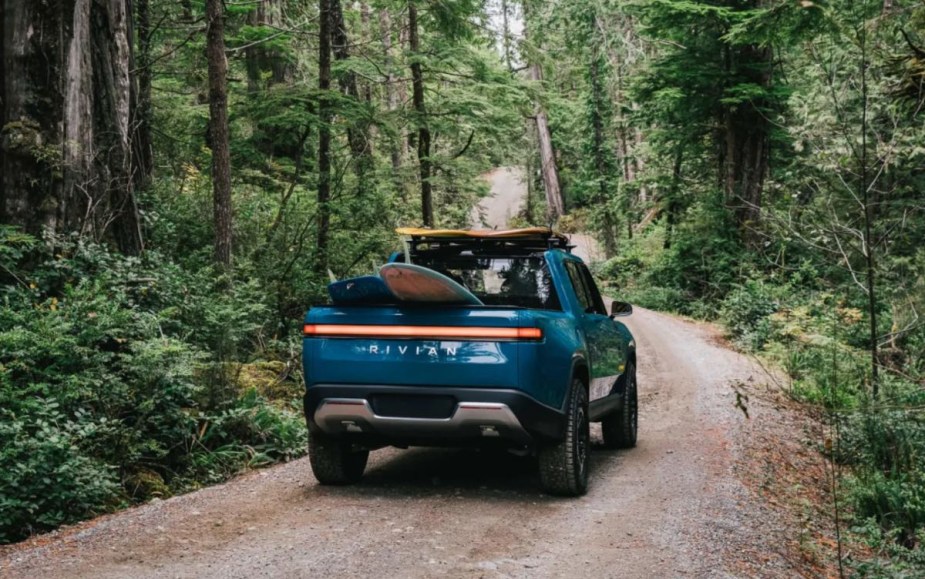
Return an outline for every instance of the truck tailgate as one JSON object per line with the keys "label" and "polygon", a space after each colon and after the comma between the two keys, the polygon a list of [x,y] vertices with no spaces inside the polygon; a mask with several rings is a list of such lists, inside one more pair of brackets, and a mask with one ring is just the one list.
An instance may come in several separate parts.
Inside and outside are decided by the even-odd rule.
{"label": "truck tailgate", "polygon": [[303,356],[308,387],[320,384],[335,384],[467,387],[494,388],[518,388],[518,340],[530,339],[530,332],[518,334],[521,323],[532,323],[520,310],[478,307],[404,308],[391,306],[375,307],[315,307],[306,316],[306,333]]}

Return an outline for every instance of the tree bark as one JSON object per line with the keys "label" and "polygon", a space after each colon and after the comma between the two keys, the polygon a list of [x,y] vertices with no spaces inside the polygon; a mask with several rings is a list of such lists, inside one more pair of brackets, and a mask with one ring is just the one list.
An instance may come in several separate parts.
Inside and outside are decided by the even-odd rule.
{"label": "tree bark", "polygon": [[[134,193],[133,166],[130,122],[133,116],[133,105],[130,70],[134,61],[131,35],[132,19],[128,4],[125,0],[108,0],[108,11],[99,10],[99,3],[91,7],[91,34],[96,50],[91,50],[93,65],[94,114],[99,155],[94,160],[97,174],[103,176],[110,207],[106,219],[111,219],[113,236],[122,253],[134,255],[144,250],[138,209]],[[100,32],[109,30],[109,35]]]}
{"label": "tree bark", "polygon": [[[367,1],[360,2],[361,25],[361,42],[364,46],[370,44],[374,36],[371,25],[371,9]],[[372,81],[365,80],[361,83],[362,87],[362,92],[363,102],[368,105],[372,103],[373,96]],[[370,124],[371,137],[375,136],[372,132],[376,128],[374,124]],[[375,139],[370,137],[370,148]]]}
{"label": "tree bark", "polygon": [[[348,140],[358,181],[358,191],[362,193],[365,188],[366,179],[372,167],[372,152],[370,134],[370,124],[366,121],[361,119],[359,123],[351,121],[347,126]],[[331,18],[330,28],[331,36],[331,50],[336,61],[344,61],[350,59],[349,40],[348,33],[340,0],[330,0],[329,6]],[[342,93],[357,103],[361,102],[356,73],[349,70],[338,75],[338,82]]]}
{"label": "tree bark", "polygon": [[3,0],[0,10],[0,48],[3,74],[0,95],[0,219],[36,234],[45,229],[60,232],[78,232],[98,239],[111,238],[125,254],[138,254],[144,249],[131,175],[132,159],[130,124],[134,108],[130,74],[133,57],[128,0],[63,0],[54,4]]}
{"label": "tree bark", "polygon": [[[292,82],[293,72],[292,65],[286,57],[277,50],[268,48],[263,44],[258,43],[245,49],[245,60],[248,82],[248,92],[255,93],[262,89],[263,75],[264,71],[270,71],[270,79],[269,84],[284,84]],[[259,0],[255,9],[248,15],[249,25],[260,27],[279,27],[283,25],[283,8],[281,0]]]}
{"label": "tree bark", "polygon": [[191,22],[193,18],[192,11],[192,0],[180,0],[180,4],[184,21]]}
{"label": "tree bark", "polygon": [[[547,220],[552,224],[565,214],[565,208],[559,180],[555,153],[553,145],[547,116],[540,103],[536,105],[535,119],[540,157],[540,169],[544,184],[547,204]],[[543,82],[542,67],[537,63],[530,64],[531,78],[538,83]],[[525,39],[529,38],[527,22],[528,22],[528,6],[524,2],[524,35]]]}
{"label": "tree bark", "polygon": [[328,268],[328,241],[330,222],[331,164],[331,128],[332,114],[329,94],[331,82],[331,0],[319,0],[319,101],[318,190],[317,194],[318,214],[317,247],[315,266],[317,275],[324,275]]}
{"label": "tree bark", "polygon": [[217,263],[226,268],[230,268],[232,260],[232,209],[227,90],[227,61],[225,55],[224,28],[224,9],[222,0],[207,0],[207,50],[209,89],[210,131],[212,155],[213,207],[215,237],[214,258]]}
{"label": "tree bark", "polygon": [[[645,169],[645,160],[641,153],[645,138],[643,132],[640,128],[636,127],[634,131],[633,162],[634,168],[634,180],[644,173]],[[639,200],[640,204],[645,205],[648,201],[649,196],[647,186],[643,183],[639,183]],[[638,105],[634,103],[633,108],[638,110]]]}
{"label": "tree bark", "polygon": [[674,230],[677,220],[680,202],[678,198],[682,174],[683,158],[684,148],[679,144],[676,150],[671,184],[666,201],[666,210],[667,214],[666,221],[666,233],[663,245],[664,250],[670,249],[673,239]]}
{"label": "tree bark", "polygon": [[3,0],[2,18],[2,89],[2,154],[0,158],[0,217],[4,223],[19,226],[32,233],[40,234],[44,227],[60,231],[59,219],[69,208],[64,207],[64,167],[62,158],[65,84],[65,68],[61,68],[61,61],[67,49],[67,38],[71,31],[74,6],[69,7],[70,15],[37,3],[14,0]]}
{"label": "tree bark", "polygon": [[420,60],[420,43],[417,19],[417,9],[413,0],[408,3],[409,19],[409,41],[412,60],[411,64],[413,95],[413,102],[417,117],[418,128],[417,151],[420,168],[422,212],[423,223],[425,227],[434,227],[434,214],[431,178],[431,134],[428,126],[425,102],[423,72]]}
{"label": "tree bark", "polygon": [[138,51],[136,80],[137,84],[136,110],[133,134],[134,164],[133,175],[136,188],[144,188],[149,185],[153,171],[152,104],[152,79],[150,11],[149,0],[136,0],[136,31]]}
{"label": "tree bark", "polygon": [[[724,153],[721,157],[724,177],[724,190],[727,203],[732,209],[739,228],[746,240],[750,240],[755,227],[760,220],[761,215],[763,188],[768,169],[768,144],[770,137],[770,124],[765,113],[761,112],[762,103],[748,103],[750,104],[724,105],[723,110]],[[739,48],[725,48],[727,73],[732,74],[734,68],[741,75],[747,75],[752,82],[764,88],[770,87],[771,53],[769,48],[749,45]]]}
{"label": "tree bark", "polygon": [[539,142],[541,165],[541,172],[546,193],[547,209],[547,217],[550,222],[554,222],[565,213],[564,204],[559,183],[557,166],[548,121],[546,114],[542,109],[537,109],[536,116],[537,134]]}
{"label": "tree bark", "polygon": [[[398,94],[395,75],[393,71],[391,16],[388,8],[381,8],[379,12],[379,23],[383,54],[383,66],[386,72],[385,92],[387,109],[391,114],[398,109]],[[393,139],[390,148],[391,165],[396,172],[402,168],[402,146],[401,139]]]}
{"label": "tree bark", "polygon": [[599,206],[598,210],[603,212],[603,232],[605,256],[609,259],[616,253],[616,241],[614,220],[609,208],[609,193],[607,185],[615,168],[611,167],[609,160],[611,156],[605,143],[604,94],[601,57],[593,54],[590,66],[591,93],[592,99],[592,112],[593,154],[598,187],[597,202]]}
{"label": "tree bark", "polygon": [[868,74],[869,60],[867,32],[865,28],[861,37],[861,60],[860,65],[862,100],[860,167],[860,179],[858,186],[863,205],[864,228],[863,233],[863,254],[865,258],[867,301],[869,324],[869,344],[871,367],[871,397],[874,403],[879,402],[880,392],[880,371],[878,323],[877,262],[875,253],[877,245],[873,235],[873,225],[874,215],[872,211],[870,190],[871,186],[869,171],[869,124],[870,104]]}
{"label": "tree bark", "polygon": [[506,67],[509,72],[513,71],[513,64],[510,27],[509,18],[509,6],[507,0],[501,0],[500,5],[502,20],[502,41],[504,60]]}

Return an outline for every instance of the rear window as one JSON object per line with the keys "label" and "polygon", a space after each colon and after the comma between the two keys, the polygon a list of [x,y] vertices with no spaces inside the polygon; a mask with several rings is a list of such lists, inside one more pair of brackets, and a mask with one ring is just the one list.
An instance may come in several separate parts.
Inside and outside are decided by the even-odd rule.
{"label": "rear window", "polygon": [[550,276],[546,260],[540,257],[498,257],[466,256],[415,259],[416,264],[435,270],[453,279],[468,289],[487,305],[504,306],[515,306],[536,309],[561,310],[561,306]]}

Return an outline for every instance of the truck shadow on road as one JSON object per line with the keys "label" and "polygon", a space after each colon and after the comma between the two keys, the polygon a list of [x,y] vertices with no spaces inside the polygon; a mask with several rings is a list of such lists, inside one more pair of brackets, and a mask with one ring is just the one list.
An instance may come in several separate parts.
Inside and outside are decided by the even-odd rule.
{"label": "truck shadow on road", "polygon": [[[347,496],[389,496],[402,495],[431,496],[457,494],[470,498],[508,498],[512,500],[551,501],[562,500],[543,493],[540,489],[537,458],[529,456],[517,456],[504,451],[425,448],[386,451],[390,455],[377,460],[373,452],[365,477],[358,485],[347,487],[326,487],[326,490]],[[591,459],[591,490],[599,479],[618,469],[625,453],[605,449],[596,443]]]}

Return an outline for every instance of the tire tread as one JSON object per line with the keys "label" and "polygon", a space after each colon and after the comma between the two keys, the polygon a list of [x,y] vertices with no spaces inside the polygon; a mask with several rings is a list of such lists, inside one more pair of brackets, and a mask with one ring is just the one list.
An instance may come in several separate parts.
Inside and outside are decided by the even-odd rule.
{"label": "tire tread", "polygon": [[[539,449],[539,466],[541,486],[546,493],[562,496],[580,496],[586,493],[588,484],[588,471],[590,456],[590,443],[586,443],[585,469],[581,473],[572,447],[577,444],[577,437],[581,435],[580,428],[588,428],[587,393],[584,384],[576,379],[571,386],[566,410],[567,414],[566,435],[564,441]],[[584,410],[584,424],[579,424],[579,406]]]}
{"label": "tire tread", "polygon": [[309,440],[309,458],[313,473],[321,485],[347,485],[356,483],[361,479],[368,460],[369,450],[354,450],[349,442],[333,439],[321,434],[312,434]]}

